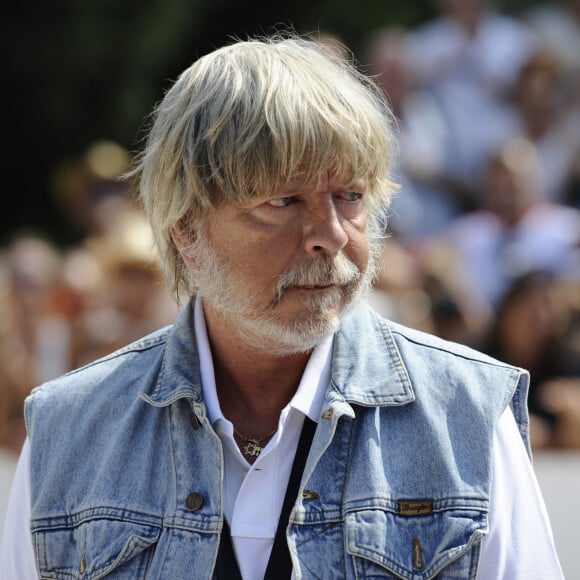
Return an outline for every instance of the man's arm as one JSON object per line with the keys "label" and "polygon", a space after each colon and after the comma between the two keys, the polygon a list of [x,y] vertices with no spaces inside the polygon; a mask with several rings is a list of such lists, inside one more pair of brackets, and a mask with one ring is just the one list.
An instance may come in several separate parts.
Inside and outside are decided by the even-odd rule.
{"label": "man's arm", "polygon": [[494,433],[493,467],[489,521],[490,533],[482,539],[481,555],[477,580],[558,580],[564,578],[557,555],[551,528],[543,498],[531,463],[527,455],[512,412],[509,407],[499,420]]}
{"label": "man's arm", "polygon": [[30,445],[26,439],[17,467],[7,508],[4,530],[0,546],[0,578],[7,580],[36,580],[38,576],[35,561],[30,528],[31,501],[30,484]]}

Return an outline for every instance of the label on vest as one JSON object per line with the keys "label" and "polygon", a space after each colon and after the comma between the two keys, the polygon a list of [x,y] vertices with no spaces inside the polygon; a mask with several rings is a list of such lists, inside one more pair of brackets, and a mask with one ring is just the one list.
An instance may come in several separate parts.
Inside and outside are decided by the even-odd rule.
{"label": "label on vest", "polygon": [[398,513],[402,516],[418,516],[433,514],[433,501],[429,500],[398,500]]}

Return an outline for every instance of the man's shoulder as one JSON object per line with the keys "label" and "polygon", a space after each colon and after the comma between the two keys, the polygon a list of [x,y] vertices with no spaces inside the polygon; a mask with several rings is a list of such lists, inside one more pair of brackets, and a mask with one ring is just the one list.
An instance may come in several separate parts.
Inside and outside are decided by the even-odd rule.
{"label": "man's shoulder", "polygon": [[430,333],[408,327],[396,322],[385,320],[385,322],[398,345],[419,349],[427,349],[439,353],[443,356],[457,357],[463,361],[483,364],[510,369],[514,368],[511,365],[494,358],[470,346],[456,342],[446,340]]}
{"label": "man's shoulder", "polygon": [[[368,305],[362,304],[352,314],[342,330],[337,367],[334,374],[344,393],[355,394],[350,398],[370,404],[374,400],[406,402],[416,398],[434,407],[452,399],[456,401],[463,400],[467,406],[475,403],[490,416],[498,417],[509,402],[516,418],[525,436],[527,420],[526,398],[529,380],[529,375],[527,371],[496,359],[466,345],[448,341],[433,335],[383,318]],[[371,384],[373,389],[364,388]]]}
{"label": "man's shoulder", "polygon": [[55,399],[62,401],[67,400],[77,400],[92,396],[97,392],[104,396],[107,390],[111,389],[117,392],[117,396],[134,392],[132,385],[136,388],[143,385],[142,381],[150,371],[156,367],[155,361],[162,358],[167,339],[171,326],[167,326],[152,333],[105,356],[47,382],[33,389],[27,400],[27,404]]}
{"label": "man's shoulder", "polygon": [[[430,333],[409,327],[384,317],[367,304],[362,304],[353,318],[353,326],[360,326],[357,333],[361,336],[366,336],[369,341],[371,332],[374,338],[380,337],[382,342],[393,340],[399,355],[403,355],[407,351],[413,351],[419,354],[423,351],[424,355],[458,358],[464,361],[468,361],[510,369],[514,367],[469,346],[446,340]],[[388,343],[387,350],[391,351]]]}

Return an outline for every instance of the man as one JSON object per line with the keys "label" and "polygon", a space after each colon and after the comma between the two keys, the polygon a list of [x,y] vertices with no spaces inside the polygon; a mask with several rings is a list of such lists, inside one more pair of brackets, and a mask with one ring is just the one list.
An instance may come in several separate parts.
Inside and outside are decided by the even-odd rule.
{"label": "man", "polygon": [[472,351],[383,321],[360,301],[373,280],[382,217],[392,190],[387,161],[393,146],[389,109],[373,84],[319,44],[293,37],[241,42],[206,55],[185,71],[158,107],[136,174],[168,279],[174,290],[192,297],[174,325],[36,390],[26,402],[28,435],[11,505],[3,554],[14,577],[209,578],[557,578],[561,576],[543,504],[527,457],[525,394],[527,374]]}

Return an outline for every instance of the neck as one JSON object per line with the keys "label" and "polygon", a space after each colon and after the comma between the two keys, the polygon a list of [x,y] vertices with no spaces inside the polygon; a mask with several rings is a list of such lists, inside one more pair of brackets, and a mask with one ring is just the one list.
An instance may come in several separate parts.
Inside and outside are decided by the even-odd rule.
{"label": "neck", "polygon": [[296,392],[306,365],[310,356],[310,352],[283,356],[274,355],[247,345],[225,317],[204,302],[204,312],[214,367],[217,394],[223,414],[232,422],[237,430],[245,435],[256,437],[276,430],[281,412]]}

